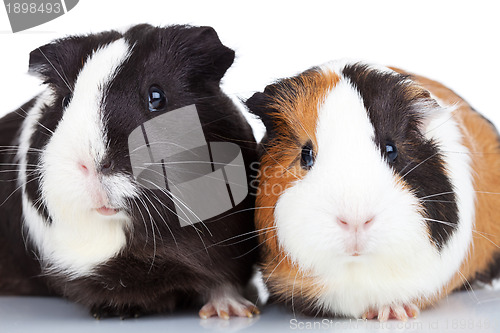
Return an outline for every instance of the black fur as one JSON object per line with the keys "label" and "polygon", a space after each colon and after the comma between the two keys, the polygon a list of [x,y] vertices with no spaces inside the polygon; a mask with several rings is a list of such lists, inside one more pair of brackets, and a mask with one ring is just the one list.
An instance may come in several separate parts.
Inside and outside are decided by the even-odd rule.
{"label": "black fur", "polygon": [[0,119],[0,247],[0,293],[4,295],[51,295],[45,280],[41,276],[41,270],[35,254],[30,248],[26,247],[23,240],[26,236],[20,220],[21,212],[21,197],[17,181],[17,162],[15,158],[17,151],[17,143],[15,139],[18,135],[18,131],[25,116],[25,111],[33,106],[35,100],[31,100],[16,111],[9,114]]}
{"label": "black fur", "polygon": [[[262,121],[266,128],[266,135],[260,143],[265,146],[271,146],[276,144],[281,139],[278,128],[289,128],[290,124],[287,121],[287,117],[279,115],[284,111],[276,108],[276,100],[293,105],[293,101],[299,96],[307,96],[313,88],[305,85],[305,78],[317,71],[318,67],[312,67],[299,75],[279,80],[265,87],[264,91],[255,93],[244,102],[250,112],[258,116]],[[287,140],[291,140],[301,146],[303,143],[294,131],[292,130],[287,132]],[[311,76],[310,80],[315,79]]]}
{"label": "black fur", "polygon": [[385,146],[388,141],[395,144],[399,153],[394,163],[388,163],[414,191],[415,195],[419,198],[441,193],[443,194],[431,197],[432,201],[421,201],[427,217],[432,220],[445,221],[446,223],[431,221],[427,223],[434,243],[438,248],[442,247],[453,233],[458,222],[458,210],[452,184],[446,172],[438,146],[435,142],[427,140],[421,130],[425,109],[418,109],[423,107],[438,107],[426,90],[419,89],[416,97],[414,91],[410,94],[410,89],[415,89],[408,80],[408,76],[371,70],[367,66],[357,64],[346,66],[342,74],[358,89],[375,130],[375,141],[385,157]]}
{"label": "black fur", "polygon": [[[240,146],[247,169],[248,182],[255,177],[248,165],[256,159],[256,147],[251,128],[232,101],[219,88],[220,80],[234,59],[234,51],[222,45],[215,31],[209,27],[174,26],[158,28],[147,25],[137,25],[123,34],[113,31],[100,34],[61,39],[33,51],[30,58],[30,70],[41,75],[56,93],[57,98],[53,105],[45,105],[40,123],[31,143],[32,148],[43,149],[62,116],[62,99],[70,94],[79,71],[88,56],[96,49],[122,37],[131,45],[135,45],[129,58],[121,67],[117,76],[105,90],[104,113],[111,155],[106,157],[113,162],[113,171],[132,175],[128,149],[128,136],[133,129],[154,116],[148,109],[147,89],[154,84],[160,85],[166,92],[168,100],[166,112],[195,103],[208,140],[234,142]],[[71,280],[65,274],[51,273],[46,277],[49,287],[57,294],[88,306],[96,317],[115,316],[127,317],[150,313],[169,311],[179,306],[196,304],[215,286],[226,284],[243,286],[249,281],[256,258],[256,239],[245,235],[253,230],[253,216],[254,196],[250,195],[232,210],[206,222],[209,230],[200,224],[195,225],[199,231],[189,227],[181,228],[176,217],[163,206],[171,204],[170,199],[159,191],[144,189],[143,196],[150,199],[130,203],[127,210],[133,219],[133,233],[127,234],[127,246],[120,254],[96,269],[96,275]],[[29,260],[22,241],[20,195],[17,190],[14,210],[7,221],[2,216],[2,228],[14,229],[0,235],[7,234],[18,243],[14,250],[25,262]],[[27,190],[30,199],[35,202],[40,198],[39,174],[33,171]],[[15,145],[22,118],[19,118],[9,133],[2,131],[2,141],[6,145]],[[33,261],[33,269],[23,274],[19,273],[14,278],[21,280],[40,274],[40,267]],[[152,226],[142,220],[147,215],[146,208],[157,223],[155,245],[152,239]],[[4,263],[0,261],[0,295],[8,292],[2,285]],[[39,154],[29,153],[28,164],[38,164]],[[49,217],[42,203],[39,213]],[[8,249],[1,247],[3,258]],[[15,188],[15,183],[2,197]],[[5,118],[0,125],[7,127]],[[23,291],[12,289],[13,294]],[[10,157],[2,154],[2,160]]]}

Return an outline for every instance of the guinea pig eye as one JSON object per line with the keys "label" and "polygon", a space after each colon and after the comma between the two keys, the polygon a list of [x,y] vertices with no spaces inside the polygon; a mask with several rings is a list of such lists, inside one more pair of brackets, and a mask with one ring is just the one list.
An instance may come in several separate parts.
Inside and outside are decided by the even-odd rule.
{"label": "guinea pig eye", "polygon": [[64,110],[69,104],[71,100],[72,95],[71,94],[67,94],[69,95],[64,96],[62,100],[62,106]]}
{"label": "guinea pig eye", "polygon": [[160,111],[164,109],[165,108],[167,104],[167,100],[166,96],[164,92],[159,86],[155,85],[154,85],[149,88],[148,96],[149,102],[149,110],[152,112]]}
{"label": "guinea pig eye", "polygon": [[398,155],[398,152],[396,146],[393,144],[388,142],[387,144],[386,142],[386,151],[387,157],[389,161],[391,163],[395,161]]}
{"label": "guinea pig eye", "polygon": [[306,144],[306,145],[302,147],[300,164],[301,162],[301,167],[307,170],[308,170],[313,166],[314,162],[314,153],[313,149],[310,144]]}

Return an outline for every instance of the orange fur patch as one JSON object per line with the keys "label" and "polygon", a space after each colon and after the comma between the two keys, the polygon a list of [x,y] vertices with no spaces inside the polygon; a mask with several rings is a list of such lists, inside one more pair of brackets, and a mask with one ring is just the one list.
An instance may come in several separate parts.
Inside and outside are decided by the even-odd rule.
{"label": "orange fur patch", "polygon": [[[439,99],[450,105],[457,105],[458,109],[454,113],[454,118],[458,123],[464,138],[463,144],[468,148],[472,155],[472,164],[474,187],[476,191],[475,224],[472,243],[470,247],[468,256],[462,264],[459,271],[435,298],[420,303],[421,307],[429,306],[449,293],[474,279],[478,273],[485,271],[493,262],[495,254],[499,252],[500,236],[500,150],[499,139],[495,129],[481,115],[476,112],[462,99],[452,91],[439,83],[423,77],[412,75],[415,80]],[[393,69],[400,73],[408,74],[401,70]]]}
{"label": "orange fur patch", "polygon": [[[300,159],[302,146],[310,141],[317,152],[316,129],[319,109],[327,96],[340,79],[334,72],[309,71],[299,76],[286,80],[291,91],[281,91],[268,106],[277,111],[275,116],[278,121],[277,135],[262,156],[259,180],[259,188],[256,201],[257,207],[266,207],[256,211],[256,226],[260,231],[259,240],[263,245],[263,263],[262,268],[265,281],[268,280],[272,294],[284,300],[289,299],[295,294],[300,293],[304,297],[313,299],[318,290],[313,279],[293,265],[279,246],[275,229],[274,208],[281,193],[298,179],[302,179],[307,172],[300,167]],[[294,285],[302,286],[294,291]],[[285,95],[293,93],[293,96]]]}

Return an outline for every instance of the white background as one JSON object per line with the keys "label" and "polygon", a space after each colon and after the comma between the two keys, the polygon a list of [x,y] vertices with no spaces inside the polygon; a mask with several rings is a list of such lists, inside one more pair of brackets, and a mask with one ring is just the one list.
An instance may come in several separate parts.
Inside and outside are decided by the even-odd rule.
{"label": "white background", "polygon": [[0,8],[0,116],[15,109],[42,89],[37,79],[26,75],[30,51],[56,38],[74,34],[81,34],[125,27],[134,24],[146,22],[156,25],[167,25],[177,23],[214,26],[224,44],[236,50],[237,58],[225,77],[223,83],[224,90],[233,97],[250,97],[253,92],[261,90],[275,79],[293,75],[315,65],[338,58],[354,58],[398,67],[433,78],[449,86],[495,123],[500,126],[500,108],[497,101],[500,94],[500,66],[500,6],[494,1],[442,1],[438,0],[398,1],[265,1],[159,1],[147,0],[125,1],[80,0],[79,4],[65,15],[43,25],[15,34],[11,33],[5,9]]}
{"label": "white background", "polygon": [[[403,68],[443,82],[469,101],[474,107],[500,126],[500,108],[497,103],[500,96],[500,49],[500,8],[495,1],[470,0],[466,1],[420,0],[363,1],[359,0],[329,1],[219,1],[87,0],[80,0],[79,4],[65,15],[45,24],[20,33],[12,34],[5,10],[0,7],[0,115],[12,111],[43,89],[38,80],[27,75],[29,52],[53,39],[73,34],[81,34],[124,27],[145,22],[157,25],[167,25],[177,23],[214,26],[224,44],[236,50],[237,59],[224,78],[224,90],[234,98],[249,98],[253,92],[261,90],[275,79],[296,74],[312,66],[337,58],[354,58]],[[9,324],[16,328],[32,325],[38,331],[42,321],[48,327],[62,316],[64,321],[82,318],[78,323],[86,326],[71,325],[72,330],[79,327],[96,329],[85,310],[60,302],[61,308],[73,311],[68,315],[54,310],[58,306],[36,306],[30,313],[28,307],[36,301],[29,298],[24,304],[15,306],[17,299],[0,299],[0,327]],[[490,300],[498,298],[498,294],[484,294],[487,299],[476,298],[475,294],[461,293],[443,301],[444,307],[422,313],[422,323],[432,322],[436,318],[452,318],[465,316],[469,320],[484,320],[480,315],[489,312],[492,319],[498,312],[500,305]],[[169,318],[170,327],[177,325],[184,331],[199,330],[201,325],[211,325],[211,321],[201,322],[192,316],[185,318]],[[287,329],[289,314],[271,310],[280,320],[268,327]],[[141,330],[131,324],[124,326],[122,322],[108,321],[100,324],[116,324],[115,328]],[[262,327],[270,321],[263,316],[256,326]],[[10,315],[8,309],[15,309],[17,317]],[[150,325],[149,321],[142,319],[138,324]],[[169,329],[161,322],[162,332]],[[239,322],[232,320],[225,328]],[[257,136],[263,135],[257,126]],[[28,312],[21,314],[18,308]]]}

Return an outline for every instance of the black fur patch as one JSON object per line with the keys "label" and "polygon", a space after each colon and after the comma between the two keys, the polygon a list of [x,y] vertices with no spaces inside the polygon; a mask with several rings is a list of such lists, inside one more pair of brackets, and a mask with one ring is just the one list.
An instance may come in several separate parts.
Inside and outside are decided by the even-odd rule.
{"label": "black fur patch", "polygon": [[51,295],[51,292],[47,286],[45,278],[41,276],[40,266],[33,249],[30,244],[25,244],[26,235],[21,223],[22,216],[21,193],[18,182],[18,162],[15,157],[18,151],[17,141],[20,127],[26,115],[24,111],[29,109],[35,104],[35,98],[17,110],[8,114],[0,119],[0,295]]}
{"label": "black fur patch", "polygon": [[395,144],[399,153],[394,163],[387,163],[398,173],[414,192],[418,198],[432,197],[421,200],[427,218],[432,219],[427,222],[433,242],[438,248],[442,248],[454,231],[458,222],[458,210],[453,187],[447,175],[439,149],[436,143],[426,139],[420,129],[425,116],[421,107],[437,107],[427,91],[417,87],[408,81],[409,77],[400,74],[386,73],[372,69],[364,65],[357,64],[345,66],[343,74],[360,93],[375,131],[374,141],[379,146],[381,153],[385,158],[385,149],[387,141]]}
{"label": "black fur patch", "polygon": [[[166,92],[169,104],[166,112],[195,103],[208,141],[229,141],[240,146],[247,169],[248,183],[255,177],[255,171],[248,167],[256,158],[256,145],[251,128],[229,97],[221,92],[219,82],[234,59],[234,51],[222,45],[215,31],[209,27],[176,26],[157,28],[147,25],[138,25],[121,34],[113,31],[101,34],[66,38],[39,48],[31,53],[30,70],[39,73],[55,93],[55,103],[44,107],[40,123],[31,139],[31,148],[43,149],[63,114],[62,101],[72,90],[78,73],[90,54],[100,47],[122,37],[133,47],[130,57],[119,69],[115,78],[107,87],[102,87],[106,93],[102,103],[109,148],[107,159],[114,161],[113,171],[132,177],[128,148],[128,136],[131,131],[154,116],[148,109],[148,89],[153,84],[161,86]],[[256,258],[257,241],[253,235],[254,196],[250,195],[233,209],[205,223],[182,228],[168,207],[170,199],[160,191],[143,189],[139,199],[130,199],[127,209],[133,220],[133,232],[129,232],[127,246],[119,255],[95,269],[96,274],[90,277],[70,279],[64,274],[51,274],[48,278],[50,286],[58,293],[89,307],[96,316],[117,315],[126,316],[171,310],[177,305],[198,302],[213,288],[222,284],[243,286],[250,278]],[[28,194],[33,202],[39,202],[40,194],[39,174],[35,172],[29,178]],[[39,165],[39,154],[30,154],[28,164]],[[41,205],[40,211],[47,217],[47,213]]]}
{"label": "black fur patch", "polygon": [[494,280],[499,278],[500,276],[500,252],[496,252],[494,256],[485,270],[481,272],[477,272],[475,277],[471,280],[473,281],[469,281],[463,286],[466,288],[471,284],[476,281],[478,281],[484,283],[490,283]]}

